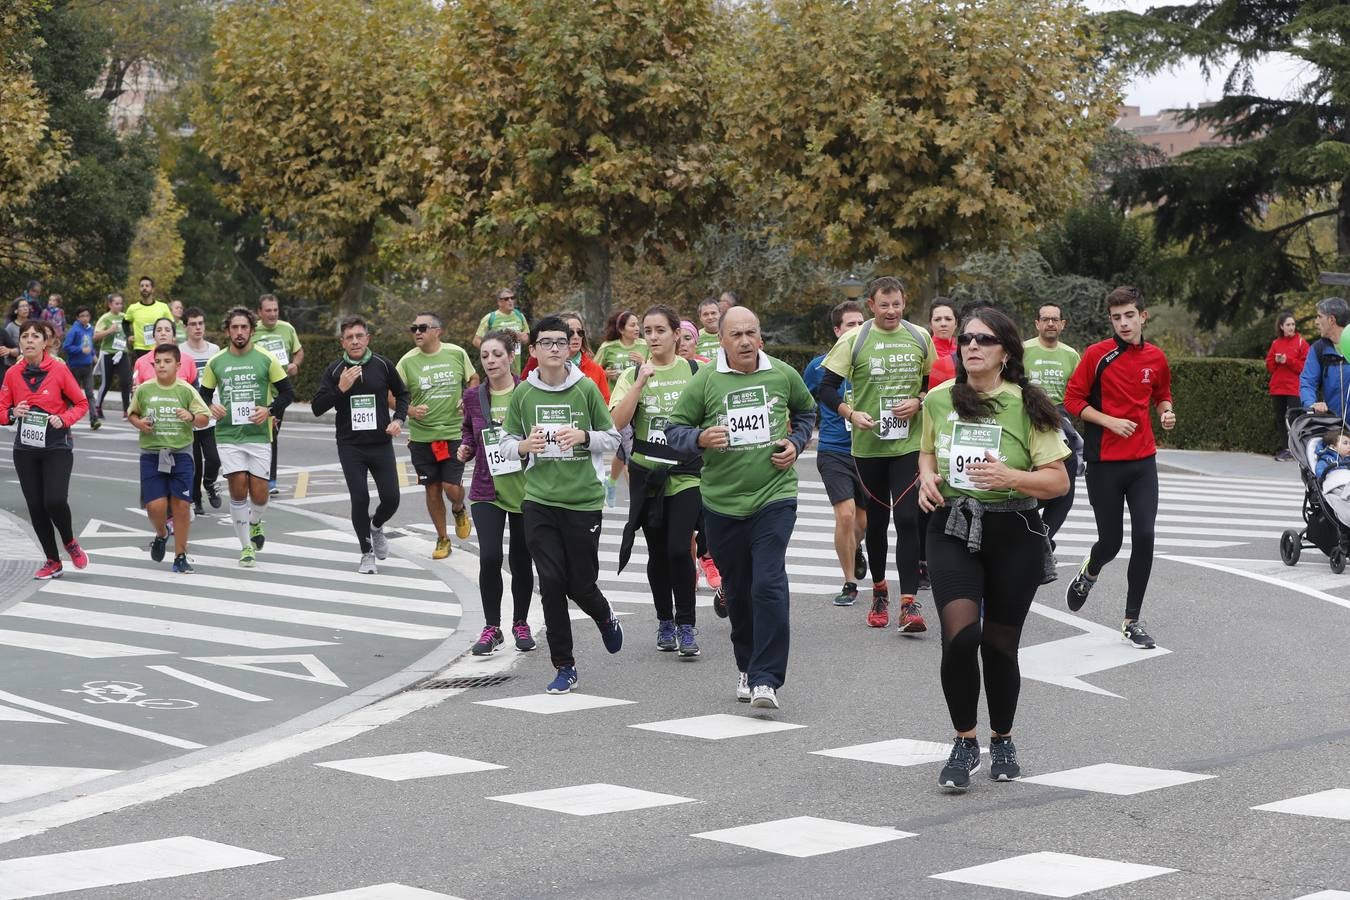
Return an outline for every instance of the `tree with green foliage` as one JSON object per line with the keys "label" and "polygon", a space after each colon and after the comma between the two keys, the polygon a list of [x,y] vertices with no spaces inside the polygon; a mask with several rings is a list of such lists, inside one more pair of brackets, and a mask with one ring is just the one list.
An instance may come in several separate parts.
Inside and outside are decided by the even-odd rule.
{"label": "tree with green foliage", "polygon": [[178,229],[185,213],[175,197],[173,188],[163,171],[157,174],[148,214],[137,224],[135,236],[129,251],[129,277],[126,290],[132,296],[138,280],[144,276],[150,276],[161,294],[166,296],[171,295],[184,267],[184,241]]}
{"label": "tree with green foliage", "polygon": [[[1206,73],[1227,68],[1222,101],[1186,112],[1185,121],[1212,128],[1225,145],[1201,147],[1159,166],[1129,170],[1117,176],[1113,194],[1123,203],[1152,204],[1157,240],[1179,248],[1159,263],[1158,272],[1169,294],[1182,300],[1198,314],[1202,327],[1223,321],[1243,323],[1255,313],[1274,310],[1285,293],[1311,287],[1318,270],[1335,262],[1307,237],[1308,226],[1325,219],[1335,223],[1337,257],[1350,258],[1350,6],[1342,0],[1206,0],[1192,4],[1155,7],[1142,14],[1116,12],[1104,15],[1118,59],[1144,72],[1156,71],[1186,58],[1198,60]],[[1264,97],[1254,93],[1253,67],[1276,52],[1302,60],[1305,83],[1292,98]],[[1298,206],[1301,214],[1273,221],[1266,215],[1270,203],[1278,198]]]}
{"label": "tree with green foliage", "polygon": [[464,0],[442,6],[443,27],[432,70],[436,90],[427,95],[424,117],[432,135],[420,158],[430,177],[422,210],[422,242],[459,248],[468,255],[534,256],[541,271],[568,265],[584,287],[583,315],[596,328],[610,311],[612,259],[634,259],[639,249],[657,260],[667,247],[685,248],[717,213],[724,196],[718,157],[720,142],[713,116],[708,50],[719,40],[712,0],[606,0],[561,4],[545,0]]}
{"label": "tree with green foliage", "polygon": [[114,101],[125,92],[129,78],[149,68],[162,77],[177,80],[194,75],[198,65],[209,51],[209,27],[218,0],[71,0],[72,10],[100,24],[109,33],[105,67],[98,87],[101,99]]}
{"label": "tree with green foliage", "polygon": [[[32,74],[31,55],[38,42],[35,27],[36,2],[32,0],[0,0],[0,124],[0,218],[13,208],[24,204],[37,190],[57,177],[62,170],[66,148],[65,138],[50,128],[47,102]],[[4,225],[0,233],[0,256],[5,253],[9,228]]]}

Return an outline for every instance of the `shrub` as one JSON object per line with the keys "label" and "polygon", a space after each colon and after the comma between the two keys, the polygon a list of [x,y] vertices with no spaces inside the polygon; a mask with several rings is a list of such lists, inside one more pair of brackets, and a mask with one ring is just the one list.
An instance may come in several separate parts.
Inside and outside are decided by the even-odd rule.
{"label": "shrub", "polygon": [[1247,359],[1201,358],[1184,358],[1171,361],[1172,388],[1177,414],[1177,426],[1172,432],[1165,432],[1155,424],[1155,433],[1162,447],[1198,450],[1227,450],[1269,454],[1280,448],[1268,391],[1269,377],[1263,361]]}

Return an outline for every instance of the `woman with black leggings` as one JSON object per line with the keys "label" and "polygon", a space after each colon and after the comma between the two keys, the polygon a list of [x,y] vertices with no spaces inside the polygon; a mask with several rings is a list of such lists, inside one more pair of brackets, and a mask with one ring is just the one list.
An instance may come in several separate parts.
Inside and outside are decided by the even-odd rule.
{"label": "woman with black leggings", "polygon": [[[525,487],[521,460],[507,460],[498,449],[502,423],[518,380],[513,374],[512,366],[517,344],[516,332],[497,330],[483,336],[479,349],[480,361],[487,379],[463,395],[465,426],[457,458],[463,463],[478,456],[469,493],[470,510],[479,541],[479,585],[486,625],[471,650],[473,655],[488,655],[505,642],[501,626],[501,608],[504,589],[501,566],[507,560],[512,582],[512,632],[516,649],[524,653],[537,647],[527,620],[534,586],[532,562],[525,540],[525,528],[521,508]],[[506,542],[506,528],[510,528],[509,551]]]}
{"label": "woman with black leggings", "polygon": [[981,761],[976,725],[982,661],[991,732],[991,778],[1010,782],[1021,774],[1011,735],[1020,689],[1018,650],[1023,624],[1041,581],[1046,540],[1036,501],[1060,496],[1069,490],[1064,460],[1071,453],[1061,438],[1059,412],[1044,391],[1027,380],[1023,367],[1023,345],[1013,321],[996,309],[985,307],[969,314],[957,339],[956,380],[932,389],[926,396],[920,451],[920,507],[931,512],[927,541],[929,573],[942,628],[941,682],[956,736],[951,756],[939,775],[939,785],[952,790],[966,790]]}
{"label": "woman with black leggings", "polygon": [[56,536],[57,532],[75,568],[84,569],[89,560],[75,539],[68,497],[73,464],[73,441],[69,430],[89,411],[88,402],[81,387],[64,363],[47,352],[54,333],[51,324],[40,320],[29,320],[21,327],[18,340],[20,357],[6,372],[0,386],[0,425],[17,424],[13,461],[34,530],[46,556],[46,562],[34,575],[39,581],[60,577],[63,573]]}

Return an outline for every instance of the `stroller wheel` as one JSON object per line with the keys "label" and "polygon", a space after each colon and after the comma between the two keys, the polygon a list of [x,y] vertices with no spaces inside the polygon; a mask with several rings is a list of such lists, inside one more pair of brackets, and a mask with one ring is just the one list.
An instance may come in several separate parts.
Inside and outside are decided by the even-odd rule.
{"label": "stroller wheel", "polygon": [[1339,548],[1332,553],[1330,560],[1330,567],[1332,572],[1339,575],[1345,571],[1346,565],[1346,554]]}
{"label": "stroller wheel", "polygon": [[1301,535],[1296,529],[1286,529],[1282,534],[1280,540],[1280,555],[1286,566],[1296,566],[1301,554]]}

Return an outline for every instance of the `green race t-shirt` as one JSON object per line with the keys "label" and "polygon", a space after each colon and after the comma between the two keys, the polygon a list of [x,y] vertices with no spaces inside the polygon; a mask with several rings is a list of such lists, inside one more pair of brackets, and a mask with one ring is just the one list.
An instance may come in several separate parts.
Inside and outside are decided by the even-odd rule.
{"label": "green race t-shirt", "polygon": [[409,417],[409,440],[422,443],[444,440],[459,440],[462,435],[463,416],[460,404],[463,391],[475,373],[468,353],[456,345],[443,342],[435,353],[428,354],[415,347],[403,356],[396,366],[411,394],[410,406],[427,405],[428,411],[420,420]]}
{"label": "green race t-shirt", "polygon": [[698,335],[696,346],[696,354],[702,356],[715,360],[720,346],[720,334],[715,332],[710,334],[705,330],[700,329]]}
{"label": "green race t-shirt", "polygon": [[900,421],[890,410],[901,401],[917,397],[936,357],[936,349],[927,331],[916,325],[923,339],[921,345],[903,324],[892,331],[881,330],[874,321],[864,338],[864,345],[854,361],[854,344],[864,329],[855,328],[844,334],[827,354],[822,366],[851,383],[853,392],[852,408],[867,413],[877,424],[873,429],[864,431],[854,426],[852,432],[852,455],[865,458],[899,456],[918,451],[923,412],[919,410],[909,421]]}
{"label": "green race t-shirt", "polygon": [[628,355],[635,351],[641,354],[645,360],[649,355],[649,350],[645,340],[638,338],[633,345],[626,347],[619,341],[607,341],[601,344],[595,354],[595,361],[608,373],[612,368],[621,371],[635,367]]}
{"label": "green race t-shirt", "polygon": [[272,385],[287,378],[287,374],[275,357],[252,344],[244,354],[237,355],[227,348],[212,357],[199,377],[202,387],[218,390],[214,401],[225,408],[227,414],[216,422],[217,442],[226,444],[271,443],[271,418],[258,426],[246,421],[256,406],[269,406],[276,395]]}
{"label": "green race t-shirt", "polygon": [[[496,497],[494,504],[508,513],[519,513],[525,493],[525,476],[523,471],[493,476],[493,480]],[[484,428],[483,435],[489,440],[500,435],[514,390],[514,386],[502,392],[490,391],[491,407],[489,415],[491,428],[496,434],[488,436],[488,428]],[[480,464],[485,464],[480,453]]]}
{"label": "green race t-shirt", "polygon": [[946,497],[968,496],[982,501],[997,502],[1026,498],[1024,494],[1010,490],[984,491],[976,489],[964,471],[971,461],[985,459],[985,450],[991,450],[1010,468],[1026,471],[1066,458],[1070,453],[1059,430],[1041,431],[1033,429],[1023,407],[1021,387],[1004,381],[995,392],[981,396],[997,398],[998,411],[995,416],[977,421],[961,420],[951,404],[951,382],[932,389],[925,398],[921,446],[922,453],[936,453],[937,470],[942,479],[939,490]]}
{"label": "green race t-shirt", "polygon": [[143,383],[137,387],[132,397],[128,412],[137,414],[153,422],[154,429],[152,433],[137,432],[141,451],[156,451],[164,449],[181,450],[190,447],[193,441],[193,423],[181,421],[176,414],[179,409],[186,409],[195,416],[210,414],[198,391],[179,378],[173,385],[166,387],[154,380]]}
{"label": "green race t-shirt", "polygon": [[1024,342],[1024,366],[1029,381],[1042,387],[1054,402],[1058,404],[1063,403],[1067,382],[1080,358],[1079,352],[1061,342],[1054,350],[1044,348],[1036,337]]}
{"label": "green race t-shirt", "polygon": [[719,370],[717,363],[701,366],[683,390],[670,417],[671,424],[689,425],[702,429],[721,424],[732,428],[732,446],[725,449],[704,451],[701,487],[703,504],[720,515],[745,519],[772,502],[796,497],[799,488],[794,466],[781,471],[772,465],[771,456],[779,450],[775,442],[787,438],[791,413],[814,410],[815,402],[799,374],[787,364],[761,353],[759,369],[752,373]]}
{"label": "green race t-shirt", "polygon": [[124,318],[131,323],[133,348],[137,350],[148,350],[154,346],[153,335],[153,323],[161,318],[173,319],[169,306],[162,301],[154,301],[148,305],[139,301],[130,304],[124,314]]}
{"label": "green race t-shirt", "polygon": [[[677,357],[668,365],[657,368],[643,386],[631,423],[636,441],[665,443],[664,428],[682,392],[695,376],[687,360]],[[637,369],[629,368],[622,373],[611,391],[610,402],[611,412],[635,387]],[[673,495],[699,484],[699,475],[672,475],[666,482],[666,496]],[[634,451],[632,461],[645,469],[657,470],[671,463],[653,459],[642,453]]]}
{"label": "green race t-shirt", "polygon": [[[530,455],[526,469],[524,499],[546,505],[581,511],[599,511],[604,505],[606,468],[601,457],[580,446],[562,452],[551,439],[545,452]],[[613,428],[612,419],[598,388],[589,378],[583,377],[573,384],[559,391],[544,390],[527,382],[520,383],[513,392],[504,423],[505,431],[523,438],[539,425],[550,431],[567,425],[589,431],[606,431]]]}
{"label": "green race t-shirt", "polygon": [[122,323],[125,317],[123,313],[106,312],[95,322],[94,331],[99,332],[113,329],[112,333],[107,335],[99,341],[98,348],[101,352],[111,354],[126,350],[128,346],[126,335],[122,332]]}
{"label": "green race t-shirt", "polygon": [[295,354],[301,349],[301,344],[294,328],[287,322],[279,319],[274,326],[267,327],[260,320],[255,328],[253,338],[254,345],[260,347],[273,355],[284,368],[294,361]]}
{"label": "green race t-shirt", "polygon": [[[510,330],[516,332],[523,344],[528,339],[529,327],[524,313],[517,309],[508,314],[503,314],[495,309],[482,317],[474,335],[481,340],[488,332],[496,330]],[[512,361],[513,372],[518,375],[521,371],[523,354],[519,345]]]}

